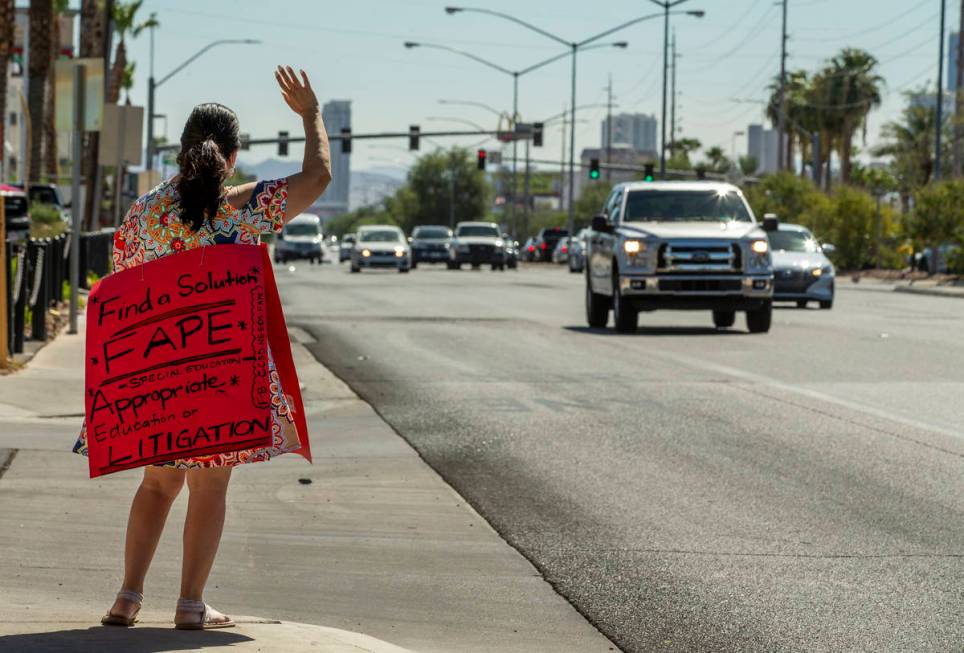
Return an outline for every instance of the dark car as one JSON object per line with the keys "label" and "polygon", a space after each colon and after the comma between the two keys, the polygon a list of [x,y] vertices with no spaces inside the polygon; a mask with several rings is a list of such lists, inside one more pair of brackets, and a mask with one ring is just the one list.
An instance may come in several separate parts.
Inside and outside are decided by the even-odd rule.
{"label": "dark car", "polygon": [[3,199],[5,208],[7,239],[20,239],[29,235],[31,221],[27,196],[22,189],[0,183],[0,195]]}
{"label": "dark car", "polygon": [[411,242],[412,264],[413,269],[420,263],[446,263],[449,257],[449,243],[452,237],[452,230],[445,226],[435,225],[419,225],[413,230]]}
{"label": "dark car", "polygon": [[[29,202],[32,204],[42,204],[52,206],[56,208],[65,222],[68,222],[70,215],[60,193],[58,188],[55,184],[39,183],[31,183],[28,190]],[[13,186],[22,190],[24,184],[16,182]]]}
{"label": "dark car", "polygon": [[551,262],[553,253],[559,241],[569,235],[567,230],[559,227],[553,227],[551,228],[543,228],[537,235],[533,244],[535,248],[533,261]]}
{"label": "dark car", "polygon": [[350,258],[356,242],[356,235],[353,233],[343,235],[339,247],[339,263],[352,259]]}

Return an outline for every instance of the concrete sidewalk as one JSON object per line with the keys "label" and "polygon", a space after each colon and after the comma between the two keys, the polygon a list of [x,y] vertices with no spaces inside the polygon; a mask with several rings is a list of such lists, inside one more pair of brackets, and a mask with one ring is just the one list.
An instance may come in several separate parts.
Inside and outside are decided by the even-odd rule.
{"label": "concrete sidewalk", "polygon": [[141,473],[135,470],[89,480],[85,460],[70,452],[82,415],[82,337],[62,335],[38,353],[25,370],[0,378],[0,512],[0,651],[121,651],[128,653],[199,650],[358,652],[444,651],[591,652],[616,648],[554,591],[526,559],[509,546],[363,402],[296,343],[311,337],[293,329],[294,353],[302,382],[316,462],[311,466],[295,455],[237,468],[231,489],[225,534],[205,600],[239,620],[235,629],[197,633],[174,632],[171,622],[179,577],[180,537],[187,492],[177,500],[148,578],[141,624],[132,629],[101,628],[98,624],[120,582],[127,509]]}
{"label": "concrete sidewalk", "polygon": [[850,276],[839,276],[837,282],[837,288],[844,290],[859,290],[885,292],[898,292],[931,296],[964,298],[964,285],[948,283],[927,279],[912,280],[892,279],[878,279],[871,277],[863,277],[856,283]]}

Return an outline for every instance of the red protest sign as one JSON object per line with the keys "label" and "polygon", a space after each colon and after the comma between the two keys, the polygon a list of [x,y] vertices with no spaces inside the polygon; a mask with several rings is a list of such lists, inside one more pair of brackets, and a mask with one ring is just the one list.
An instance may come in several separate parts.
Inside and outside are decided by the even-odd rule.
{"label": "red protest sign", "polygon": [[289,405],[292,411],[300,445],[296,452],[310,462],[312,461],[308,436],[306,417],[300,390],[300,384],[293,361],[287,328],[266,244],[261,246],[266,291],[269,344],[282,387],[288,395]]}
{"label": "red protest sign", "polygon": [[[168,256],[104,277],[90,293],[87,310],[86,417],[90,477],[135,467],[177,459],[270,446],[272,422],[268,372],[268,314],[264,255],[261,248],[247,245],[217,245]],[[271,278],[271,295],[278,297]]]}

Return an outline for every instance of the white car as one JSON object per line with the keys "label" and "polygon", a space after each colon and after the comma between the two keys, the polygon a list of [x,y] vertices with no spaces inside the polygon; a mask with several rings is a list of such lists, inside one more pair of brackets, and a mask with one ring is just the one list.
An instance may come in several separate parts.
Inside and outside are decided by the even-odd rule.
{"label": "white car", "polygon": [[792,224],[780,224],[777,230],[768,233],[774,272],[774,301],[795,301],[800,308],[806,308],[808,301],[817,301],[821,309],[831,309],[833,305],[835,272],[833,265],[825,253],[833,252],[832,245],[821,245],[805,227]]}
{"label": "white car", "polygon": [[493,270],[504,270],[506,265],[506,256],[505,243],[498,225],[491,222],[460,222],[456,227],[454,236],[449,242],[449,255],[447,263],[448,269],[460,269],[462,264],[469,263],[472,267],[477,269],[483,264],[489,264]]}
{"label": "white car", "polygon": [[393,225],[367,225],[359,228],[356,235],[356,241],[351,253],[351,272],[357,273],[363,268],[386,267],[394,267],[401,273],[409,272],[411,265],[411,251],[405,235],[401,229]]}

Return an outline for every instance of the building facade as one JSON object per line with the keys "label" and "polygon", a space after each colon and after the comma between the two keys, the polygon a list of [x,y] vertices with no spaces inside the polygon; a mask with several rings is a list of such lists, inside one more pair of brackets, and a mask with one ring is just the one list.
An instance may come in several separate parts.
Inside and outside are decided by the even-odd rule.
{"label": "building facade", "polygon": [[[320,199],[320,203],[326,210],[334,212],[345,212],[349,211],[350,199],[351,179],[350,160],[351,154],[342,152],[341,142],[335,142],[331,148],[332,182]],[[351,100],[332,100],[323,105],[322,115],[327,131],[333,135],[339,134],[342,129],[351,129]]]}
{"label": "building facade", "polygon": [[766,129],[762,124],[750,124],[747,128],[747,155],[755,158],[758,164],[756,174],[762,174],[776,172],[779,168],[779,135],[776,129]]}
{"label": "building facade", "polygon": [[[623,113],[612,116],[612,145],[628,145],[638,152],[650,154],[657,152],[657,129],[658,123],[655,116],[644,114],[631,114]],[[604,149],[608,142],[610,121],[608,117],[601,124],[601,143]]]}

